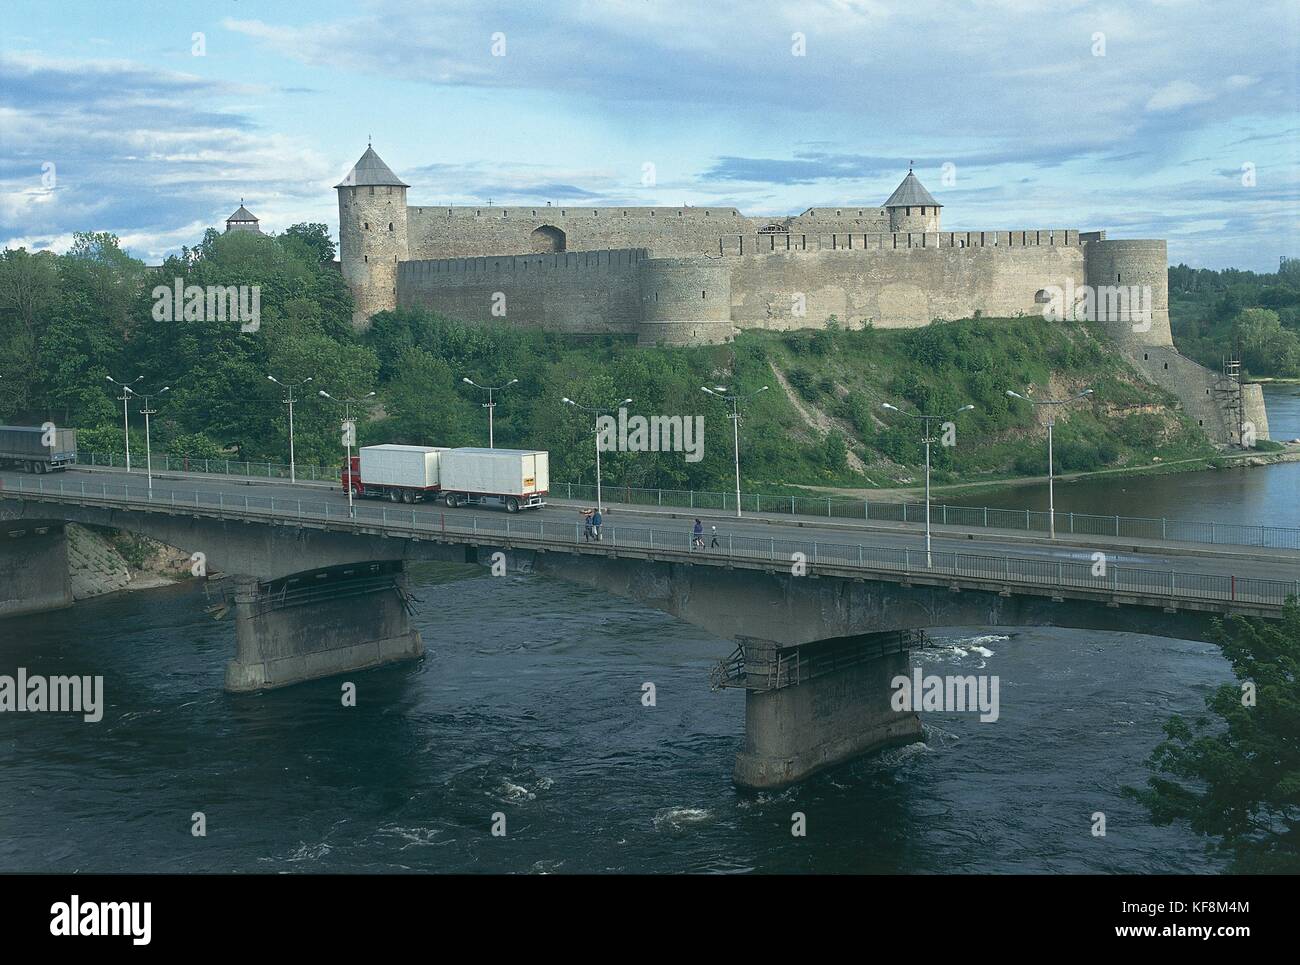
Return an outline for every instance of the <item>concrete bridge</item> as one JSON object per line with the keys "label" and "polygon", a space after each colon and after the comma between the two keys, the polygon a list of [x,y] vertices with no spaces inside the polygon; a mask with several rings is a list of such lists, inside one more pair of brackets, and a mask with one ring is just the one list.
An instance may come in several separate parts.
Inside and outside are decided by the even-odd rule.
{"label": "concrete bridge", "polygon": [[255,488],[228,481],[155,485],[151,497],[138,477],[71,473],[57,477],[0,476],[0,617],[69,604],[63,527],[69,521],[130,531],[202,555],[208,573],[225,573],[224,603],[234,613],[237,647],[226,673],[226,688],[238,692],[272,688],[420,656],[423,643],[408,621],[404,571],[407,563],[438,560],[504,566],[506,572],[534,572],[594,587],[673,614],[739,644],[714,682],[746,689],[746,740],[734,774],[743,787],[779,787],[874,748],[919,737],[919,717],[890,709],[890,680],[906,672],[912,632],[936,626],[1062,626],[1207,640],[1214,619],[1229,615],[1275,618],[1287,597],[1300,591],[1300,551],[1261,549],[1237,552],[1217,547],[1121,544],[1096,537],[1052,541],[971,533],[937,538],[931,567],[916,537],[773,526],[763,520],[732,521],[715,547],[692,549],[688,526],[650,515],[607,524],[602,542],[586,542],[572,508],[523,515],[358,502],[351,516],[342,493],[288,486]]}

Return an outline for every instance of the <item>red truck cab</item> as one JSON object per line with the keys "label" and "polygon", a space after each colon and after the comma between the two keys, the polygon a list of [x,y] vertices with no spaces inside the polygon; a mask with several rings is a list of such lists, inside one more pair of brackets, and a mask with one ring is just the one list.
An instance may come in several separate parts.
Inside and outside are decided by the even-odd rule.
{"label": "red truck cab", "polygon": [[350,456],[350,463],[341,468],[340,479],[341,483],[346,493],[348,488],[352,489],[354,495],[363,495],[364,489],[360,474],[360,459],[359,455]]}

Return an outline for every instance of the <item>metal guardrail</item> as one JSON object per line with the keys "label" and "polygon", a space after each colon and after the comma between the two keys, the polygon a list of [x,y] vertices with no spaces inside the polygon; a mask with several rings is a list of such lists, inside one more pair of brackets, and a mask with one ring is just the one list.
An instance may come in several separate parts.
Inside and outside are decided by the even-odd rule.
{"label": "metal guardrail", "polygon": [[785,538],[729,535],[717,549],[692,548],[693,534],[686,528],[667,530],[643,526],[605,526],[601,542],[584,541],[581,524],[501,515],[471,517],[390,506],[356,505],[351,518],[344,506],[318,500],[265,495],[173,490],[150,498],[146,487],[37,477],[30,482],[20,478],[18,488],[0,490],[0,495],[29,495],[65,502],[122,502],[145,508],[191,508],[279,522],[310,521],[356,525],[375,523],[397,535],[436,535],[499,539],[515,543],[534,541],[553,545],[642,549],[673,560],[764,561],[785,567],[801,562],[810,569],[831,567],[853,572],[976,579],[1001,588],[1015,585],[1054,589],[1075,589],[1117,595],[1143,595],[1205,603],[1233,603],[1279,607],[1291,596],[1300,596],[1300,580],[1275,580],[1108,565],[1102,575],[1094,574],[1095,563],[934,550],[932,566],[925,566],[925,550]]}
{"label": "metal guardrail", "polygon": [[[1056,512],[1057,534],[1248,546],[1282,549],[1300,549],[1300,528],[1223,523],[1215,521]],[[803,516],[820,518],[925,524],[925,503],[921,502],[852,499],[847,497],[787,496],[741,494],[742,510],[757,514]],[[1045,533],[1049,533],[1049,513],[1040,511],[931,504],[931,524]],[[735,512],[735,493],[663,489],[650,489],[608,485],[601,488],[605,503]],[[234,476],[240,478],[289,479],[289,466],[272,463],[193,459],[154,455],[155,470]],[[595,502],[595,486],[556,482],[550,490],[552,497]],[[296,466],[296,474],[299,480],[338,482],[340,467]],[[123,468],[123,457],[111,454],[80,453],[79,460],[84,465]],[[139,470],[142,464],[137,458],[132,469]]]}
{"label": "metal guardrail", "polygon": [[[1057,535],[1107,536],[1125,538],[1249,546],[1300,550],[1300,528],[1235,524],[1213,521],[1086,514],[1056,511]],[[742,511],[760,514],[925,524],[925,502],[854,499],[841,497],[742,495]],[[1048,533],[1050,513],[1041,511],[931,504],[930,519],[931,524]],[[735,512],[736,494],[672,490],[640,489],[607,485],[601,488],[604,502],[628,505],[649,505]],[[551,496],[594,501],[596,487],[583,484],[552,484]]]}

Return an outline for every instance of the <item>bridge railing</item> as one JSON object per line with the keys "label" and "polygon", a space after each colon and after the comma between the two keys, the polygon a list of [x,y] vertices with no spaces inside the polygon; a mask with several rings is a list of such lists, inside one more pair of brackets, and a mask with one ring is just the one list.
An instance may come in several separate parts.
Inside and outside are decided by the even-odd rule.
{"label": "bridge railing", "polygon": [[[1300,528],[1223,523],[1219,521],[1101,515],[1056,511],[1056,532],[1061,534],[1251,546],[1300,550]],[[830,496],[741,494],[741,510],[756,514],[906,523],[924,525],[926,513],[925,502],[860,499]],[[1045,511],[930,504],[931,524],[1043,533],[1050,532],[1050,514]],[[606,486],[601,488],[604,503],[659,506],[734,512],[737,500],[734,493],[652,489]],[[595,487],[583,484],[560,484],[552,486],[552,495],[595,502]]]}
{"label": "bridge railing", "polygon": [[[154,453],[151,458],[154,473],[175,472],[229,476],[242,478],[290,480],[291,476],[289,465],[266,461],[245,461],[220,458],[212,459]],[[102,453],[79,451],[76,462],[82,466],[125,469],[125,456],[121,453]],[[339,482],[342,464],[336,466],[324,467],[296,464],[293,473],[298,480]],[[142,453],[133,453],[132,470],[144,472],[145,458]]]}
{"label": "bridge railing", "polygon": [[125,504],[147,510],[192,507],[227,515],[283,521],[314,520],[354,527],[372,523],[395,535],[443,535],[495,539],[526,545],[531,542],[591,549],[635,548],[668,558],[717,562],[727,559],[765,561],[783,569],[830,566],[864,572],[977,578],[999,586],[1026,585],[1206,601],[1281,606],[1289,596],[1300,596],[1300,580],[1278,580],[1147,568],[1005,555],[935,551],[927,567],[925,551],[917,549],[781,537],[721,536],[704,535],[704,548],[693,547],[693,534],[685,525],[669,529],[640,525],[605,525],[600,542],[587,541],[581,524],[503,513],[479,516],[397,505],[357,503],[351,515],[343,500],[275,496],[267,494],[174,489],[150,495],[144,485],[37,477],[0,490],[0,495],[19,494],[63,502]]}
{"label": "bridge railing", "polygon": [[[1060,534],[1250,546],[1300,550],[1300,528],[1226,523],[1215,521],[1056,512],[1056,530]],[[741,494],[742,511],[758,514],[925,524],[925,502],[874,500],[829,496]],[[1042,533],[1050,532],[1049,512],[1041,511],[931,504],[931,524]],[[602,488],[602,500],[607,503],[735,512],[735,493],[607,486]],[[212,474],[243,478],[290,479],[289,466],[275,463],[167,456],[154,455],[155,471]],[[554,497],[595,502],[595,486],[557,482],[550,491]],[[297,479],[318,482],[338,482],[341,467],[296,466]],[[123,468],[123,455],[82,452],[78,458],[82,465]],[[144,463],[136,457],[132,467],[138,471]]]}

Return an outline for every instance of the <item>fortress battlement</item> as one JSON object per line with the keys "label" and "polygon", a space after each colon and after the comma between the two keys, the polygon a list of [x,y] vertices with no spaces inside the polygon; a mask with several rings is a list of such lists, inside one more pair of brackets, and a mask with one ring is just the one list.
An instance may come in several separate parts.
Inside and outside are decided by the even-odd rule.
{"label": "fortress battlement", "polygon": [[920,248],[1024,247],[1031,246],[1079,246],[1081,235],[1077,229],[1024,229],[1008,231],[853,233],[812,234],[787,232],[773,232],[745,235],[724,235],[720,237],[718,253],[724,255],[744,255],[804,251],[875,251]]}

